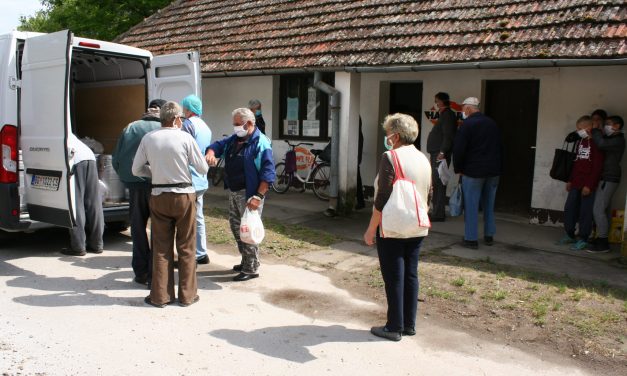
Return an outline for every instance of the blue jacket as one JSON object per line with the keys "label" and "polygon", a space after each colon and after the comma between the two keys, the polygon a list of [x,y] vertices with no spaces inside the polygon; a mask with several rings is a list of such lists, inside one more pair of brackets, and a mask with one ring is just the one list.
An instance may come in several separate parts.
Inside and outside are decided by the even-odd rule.
{"label": "blue jacket", "polygon": [[462,173],[466,176],[477,178],[482,178],[499,176],[503,173],[502,162],[503,154],[500,131],[493,119],[479,112],[476,112],[468,117],[458,129],[454,140],[453,153],[454,168],[456,173]]}
{"label": "blue jacket", "polygon": [[[211,143],[212,133],[210,129],[202,119],[196,116],[186,119],[181,129],[193,136],[200,150],[203,155]],[[208,189],[208,180],[206,174],[200,174],[190,165],[190,170],[192,177],[192,182],[195,190],[199,191]]]}
{"label": "blue jacket", "polygon": [[[252,196],[257,192],[260,182],[264,181],[270,184],[275,180],[275,169],[270,139],[263,134],[256,128],[244,147],[244,170],[246,182],[246,199]],[[215,142],[208,147],[214,151],[216,157],[221,158],[228,153],[229,149],[233,146],[238,137],[234,134],[230,136]],[[227,179],[224,179],[225,189],[229,188],[228,187]]]}

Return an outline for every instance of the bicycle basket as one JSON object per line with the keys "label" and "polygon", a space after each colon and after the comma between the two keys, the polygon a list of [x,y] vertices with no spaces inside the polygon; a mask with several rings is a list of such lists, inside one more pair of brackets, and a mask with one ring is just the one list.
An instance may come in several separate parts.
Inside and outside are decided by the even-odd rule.
{"label": "bicycle basket", "polygon": [[288,173],[293,173],[297,171],[296,155],[296,151],[291,150],[286,153],[285,160],[285,172]]}

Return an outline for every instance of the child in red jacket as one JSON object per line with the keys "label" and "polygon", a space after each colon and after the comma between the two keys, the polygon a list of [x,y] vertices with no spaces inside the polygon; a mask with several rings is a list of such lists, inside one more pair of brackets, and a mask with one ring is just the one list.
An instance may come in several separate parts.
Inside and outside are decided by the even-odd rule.
{"label": "child in red jacket", "polygon": [[[564,227],[567,235],[557,243],[559,244],[573,244],[570,250],[582,250],[588,247],[587,242],[592,230],[593,214],[594,192],[601,177],[604,155],[597,147],[591,138],[592,120],[590,116],[583,116],[577,122],[577,133],[581,139],[576,148],[576,158],[572,170],[570,179],[565,186],[568,194],[564,210]],[[579,227],[579,241],[575,237],[575,231],[577,223]]]}

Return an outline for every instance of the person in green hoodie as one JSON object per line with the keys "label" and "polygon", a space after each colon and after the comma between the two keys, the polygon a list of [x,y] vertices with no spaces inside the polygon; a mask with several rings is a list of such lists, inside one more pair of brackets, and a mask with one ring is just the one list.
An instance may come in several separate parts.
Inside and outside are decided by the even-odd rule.
{"label": "person in green hoodie", "polygon": [[112,164],[120,179],[129,190],[129,205],[132,243],[132,267],[135,274],[134,281],[140,284],[149,284],[151,279],[151,253],[146,229],[150,213],[149,201],[151,193],[151,180],[147,178],[134,176],[131,170],[134,158],[142,138],[147,134],[161,127],[160,118],[160,109],[167,101],[160,99],[155,99],[150,102],[146,113],[138,120],[131,123],[122,131],[112,156]]}

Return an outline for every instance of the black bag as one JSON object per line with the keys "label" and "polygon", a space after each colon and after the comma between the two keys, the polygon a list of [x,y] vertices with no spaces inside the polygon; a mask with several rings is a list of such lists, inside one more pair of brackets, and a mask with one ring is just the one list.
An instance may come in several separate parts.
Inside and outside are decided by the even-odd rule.
{"label": "black bag", "polygon": [[329,142],[325,147],[322,152],[318,157],[323,161],[330,163],[331,161],[331,142]]}
{"label": "black bag", "polygon": [[555,149],[555,152],[552,165],[550,172],[550,176],[551,178],[565,182],[569,181],[572,169],[576,157],[575,148],[578,142],[574,142],[572,147],[569,151],[567,147],[567,142],[565,141],[561,149]]}

